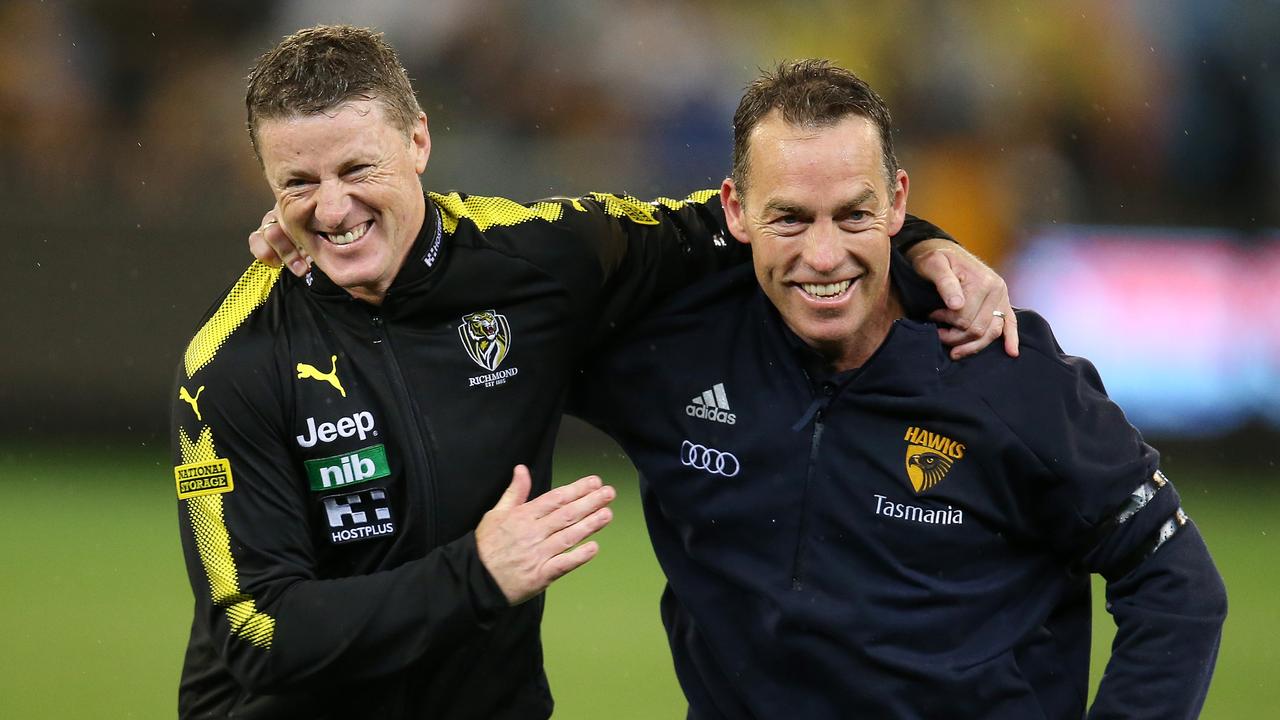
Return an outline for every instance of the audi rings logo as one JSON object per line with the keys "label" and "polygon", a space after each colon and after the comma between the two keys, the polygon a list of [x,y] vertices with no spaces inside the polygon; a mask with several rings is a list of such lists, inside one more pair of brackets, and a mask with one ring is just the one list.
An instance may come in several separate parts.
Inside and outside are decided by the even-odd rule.
{"label": "audi rings logo", "polygon": [[681,463],[686,466],[727,477],[734,477],[739,473],[740,464],[736,456],[728,452],[724,452],[685,440],[681,444]]}

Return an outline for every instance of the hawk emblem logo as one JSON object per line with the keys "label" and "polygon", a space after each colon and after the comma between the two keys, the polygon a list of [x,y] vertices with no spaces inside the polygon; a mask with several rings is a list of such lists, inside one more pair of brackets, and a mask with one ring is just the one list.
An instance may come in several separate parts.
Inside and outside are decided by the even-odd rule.
{"label": "hawk emblem logo", "polygon": [[955,463],[964,457],[965,445],[950,438],[915,427],[909,427],[903,439],[908,442],[905,458],[905,470],[914,491],[918,494],[932,488],[944,479]]}
{"label": "hawk emblem logo", "polygon": [[507,355],[511,342],[511,332],[509,323],[506,317],[490,309],[465,315],[457,329],[462,344],[468,355],[477,365],[491,372],[497,370]]}

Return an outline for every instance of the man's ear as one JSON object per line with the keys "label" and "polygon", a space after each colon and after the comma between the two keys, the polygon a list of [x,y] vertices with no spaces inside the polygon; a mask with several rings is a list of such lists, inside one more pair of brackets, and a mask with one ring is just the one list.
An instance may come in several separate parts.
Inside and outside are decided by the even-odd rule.
{"label": "man's ear", "polygon": [[415,168],[416,173],[420,175],[425,171],[431,150],[431,141],[428,129],[427,117],[425,113],[419,112],[413,124],[410,140],[414,154]]}
{"label": "man's ear", "polygon": [[909,179],[907,174],[903,169],[898,169],[895,174],[895,182],[891,189],[893,193],[889,227],[889,236],[895,235],[901,228],[905,220],[906,211],[909,188]]}
{"label": "man's ear", "polygon": [[745,209],[732,178],[724,178],[720,192],[721,203],[725,214],[727,227],[732,235],[741,243],[750,244],[749,236],[746,231]]}

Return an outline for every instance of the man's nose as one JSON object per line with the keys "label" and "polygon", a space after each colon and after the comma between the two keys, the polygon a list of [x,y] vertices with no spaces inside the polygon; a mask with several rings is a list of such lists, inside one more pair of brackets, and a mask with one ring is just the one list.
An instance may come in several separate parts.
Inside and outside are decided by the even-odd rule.
{"label": "man's nose", "polygon": [[831,273],[839,267],[842,255],[839,243],[839,233],[832,223],[815,222],[806,237],[803,253],[803,260],[813,270],[820,273]]}
{"label": "man's nose", "polygon": [[320,183],[317,193],[315,214],[317,222],[323,230],[334,231],[342,228],[342,224],[347,217],[351,207],[351,200],[343,184],[338,180],[325,180]]}

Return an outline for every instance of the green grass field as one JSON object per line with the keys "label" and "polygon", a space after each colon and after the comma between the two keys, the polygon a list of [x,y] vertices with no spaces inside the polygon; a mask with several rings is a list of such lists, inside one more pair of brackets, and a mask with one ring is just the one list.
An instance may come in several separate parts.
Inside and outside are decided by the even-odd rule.
{"label": "green grass field", "polygon": [[[192,604],[179,550],[171,473],[165,452],[83,446],[0,449],[0,487],[4,500],[0,526],[4,573],[0,588],[0,718],[160,718],[174,715],[176,685]],[[557,462],[559,483],[589,472],[599,472],[619,488],[615,523],[602,534],[602,554],[588,566],[562,580],[551,590],[544,630],[547,669],[557,698],[557,719],[684,718],[684,705],[673,675],[657,611],[662,581],[646,539],[632,470],[615,452],[592,449],[563,452]],[[1274,467],[1225,472],[1188,463],[1164,466],[1183,494],[1184,504],[1207,538],[1229,586],[1231,609],[1214,683],[1203,718],[1269,718],[1280,705],[1280,684],[1273,681],[1280,621],[1272,576],[1280,533],[1280,475]],[[1111,625],[1101,606],[1099,587],[1095,643],[1094,683],[1109,645]]]}

